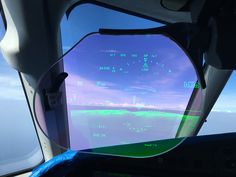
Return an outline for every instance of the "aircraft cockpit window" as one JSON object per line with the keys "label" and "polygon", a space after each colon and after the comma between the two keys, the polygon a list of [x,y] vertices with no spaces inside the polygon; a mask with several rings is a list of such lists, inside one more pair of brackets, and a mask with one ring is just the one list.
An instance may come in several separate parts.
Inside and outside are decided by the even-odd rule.
{"label": "aircraft cockpit window", "polygon": [[[43,161],[43,157],[42,153],[33,123],[32,119],[26,99],[24,93],[18,73],[7,64],[0,52],[0,176],[10,175],[17,174],[23,171],[31,170],[32,169]],[[2,19],[0,19],[0,32],[1,40],[5,32],[5,30]]]}
{"label": "aircraft cockpit window", "polygon": [[207,120],[203,125],[198,135],[223,134],[221,133],[232,133],[236,131],[235,119],[236,115],[236,96],[235,92],[236,88],[235,84],[236,82],[236,75],[235,70],[230,77],[222,92],[219,97],[207,118]]}
{"label": "aircraft cockpit window", "polygon": [[70,49],[83,37],[88,34],[92,32],[97,32],[100,28],[117,29],[140,29],[157,27],[165,25],[164,24],[134,16],[123,13],[102,7],[96,5],[90,4],[83,4],[76,7],[71,11],[69,15],[64,15],[64,16],[61,22],[61,27],[62,45],[64,53]]}
{"label": "aircraft cockpit window", "polygon": [[[161,34],[131,35],[106,35],[98,32],[100,28],[119,29],[145,29],[163,26],[162,24],[90,4],[85,4],[77,7],[69,14],[68,19],[63,19],[61,26],[63,47],[65,55],[42,76],[34,97],[34,109],[37,121],[46,136],[60,146],[66,148],[94,153],[99,153],[133,157],[146,157],[160,154],[174,148],[184,140],[184,136],[190,136],[200,119],[201,105],[201,89],[195,69],[191,61],[179,45],[166,36]],[[61,100],[66,100],[66,111],[67,115],[64,120],[53,117],[56,113],[57,107]],[[63,67],[63,71],[52,81],[51,75]],[[182,127],[183,122],[190,124],[183,134],[179,133]],[[194,95],[199,97],[198,101],[191,101]],[[67,134],[63,134],[61,130],[68,130]]]}

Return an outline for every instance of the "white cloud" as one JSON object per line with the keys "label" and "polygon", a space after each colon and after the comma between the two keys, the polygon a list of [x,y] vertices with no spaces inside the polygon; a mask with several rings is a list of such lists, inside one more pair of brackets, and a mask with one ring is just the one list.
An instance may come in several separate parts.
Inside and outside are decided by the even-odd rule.
{"label": "white cloud", "polygon": [[[135,103],[134,104],[133,99],[135,89],[139,90],[142,89],[149,89],[151,88],[142,86],[140,87],[130,87],[134,90],[130,92],[126,90],[122,89],[118,89],[106,87],[101,87],[97,86],[94,82],[87,80],[81,77],[70,74],[66,81],[67,96],[67,100],[69,104],[75,105],[79,104],[80,105],[90,105],[118,107],[138,107],[158,109],[170,109],[185,110],[188,100],[188,96],[181,94],[177,92],[167,90],[163,91],[154,92],[151,90],[148,91],[152,91],[152,95],[137,95]],[[80,85],[76,84],[80,80]]]}
{"label": "white cloud", "polygon": [[221,94],[216,102],[216,103],[213,108],[212,111],[219,112],[226,112],[230,113],[232,112],[236,112],[236,95],[234,92],[230,94],[225,94],[223,93]]}
{"label": "white cloud", "polygon": [[21,83],[19,78],[18,77],[8,76],[1,75],[0,78],[0,99],[20,100],[24,100],[25,98]]}
{"label": "white cloud", "polygon": [[17,87],[21,86],[21,84],[19,78],[16,78],[12,76],[7,76],[1,75],[0,78],[0,86],[6,86],[13,87]]}
{"label": "white cloud", "polygon": [[68,50],[72,48],[71,46],[63,46],[63,48],[62,46],[63,50]]}
{"label": "white cloud", "polygon": [[119,53],[120,51],[114,49],[110,49],[108,50],[100,50],[100,52],[109,53]]}

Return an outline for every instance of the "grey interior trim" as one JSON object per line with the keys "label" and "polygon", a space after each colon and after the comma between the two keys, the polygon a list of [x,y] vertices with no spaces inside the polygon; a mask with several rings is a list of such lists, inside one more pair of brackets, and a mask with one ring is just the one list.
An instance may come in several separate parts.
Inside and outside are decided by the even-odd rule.
{"label": "grey interior trim", "polygon": [[[41,0],[36,1],[24,0],[2,0],[3,10],[7,24],[6,34],[0,44],[1,49],[5,59],[12,67],[19,71],[22,79],[22,83],[26,91],[26,95],[32,112],[33,112],[33,95],[40,77],[62,54],[60,34],[60,29],[59,27],[61,19],[67,7],[71,1],[65,0],[60,1],[54,0],[47,1]],[[33,116],[33,120],[36,126],[37,133],[41,143],[45,160],[49,159],[55,155],[64,151],[48,139],[47,139],[38,126],[34,114]]]}

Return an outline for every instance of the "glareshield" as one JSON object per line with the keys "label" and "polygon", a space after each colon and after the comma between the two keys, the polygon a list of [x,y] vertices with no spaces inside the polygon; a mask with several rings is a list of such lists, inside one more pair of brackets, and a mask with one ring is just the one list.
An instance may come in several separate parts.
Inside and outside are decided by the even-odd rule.
{"label": "glareshield", "polygon": [[[197,81],[196,73],[192,64],[186,55],[178,45],[167,37],[159,34],[155,35],[126,35],[122,36],[102,35],[96,33],[88,36],[79,43],[70,51],[42,77],[38,90],[35,97],[35,113],[39,124],[44,133],[52,140],[61,146],[74,150],[83,150],[90,149],[89,152],[106,153],[116,155],[122,155],[136,157],[142,157],[156,155],[167,151],[173,148],[181,142],[184,138],[176,139],[178,130],[182,121],[187,120],[192,125],[193,129],[186,131],[188,136],[191,134],[199,120],[200,111],[200,104],[196,104],[195,108],[187,109],[189,102],[194,90],[201,89]],[[50,75],[59,65],[63,65],[64,71],[69,74],[65,81],[66,106],[67,112],[68,126],[70,145],[66,147],[53,132],[53,128],[51,116],[53,110],[47,110],[43,104],[45,100],[42,90],[44,90],[45,83],[49,82]]]}

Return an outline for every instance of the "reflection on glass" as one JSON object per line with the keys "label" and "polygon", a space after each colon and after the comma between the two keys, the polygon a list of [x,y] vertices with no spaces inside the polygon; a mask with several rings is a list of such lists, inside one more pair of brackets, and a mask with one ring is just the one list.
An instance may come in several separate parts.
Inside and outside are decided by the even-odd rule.
{"label": "reflection on glass", "polygon": [[[35,100],[35,113],[39,124],[41,128],[48,137],[59,145],[74,150],[83,150],[87,149],[91,152],[140,157],[156,155],[167,151],[177,146],[184,138],[168,140],[172,138],[190,136],[196,125],[199,120],[201,100],[200,99],[189,101],[196,91],[200,91],[200,86],[196,83],[197,79],[195,71],[191,62],[179,46],[168,38],[162,35],[124,35],[119,36],[92,34],[87,37],[78,44],[45,74],[39,85]],[[45,86],[50,84],[51,80],[51,74],[63,63],[65,72],[69,73],[65,81],[65,87],[67,107],[69,132],[70,146],[64,144],[60,141],[64,137],[56,135],[55,130],[63,125],[57,125],[60,121],[53,117],[54,112],[45,108],[44,104],[45,98],[44,94]],[[185,129],[181,124],[186,121],[189,126]],[[62,86],[60,91],[64,91]]]}
{"label": "reflection on glass", "polygon": [[182,119],[187,119],[195,121],[198,117],[195,110],[187,111],[189,115],[184,115],[184,113],[191,95],[194,88],[199,88],[199,85],[194,85],[197,78],[193,67],[190,61],[182,50],[175,43],[165,36],[159,35],[148,35],[140,36],[136,35],[128,36],[115,36],[94,34],[86,38],[64,57],[64,64],[65,70],[69,75],[66,81],[67,104],[68,112],[70,135],[71,148],[77,150],[116,145],[127,144],[166,139],[175,138],[177,130]]}

